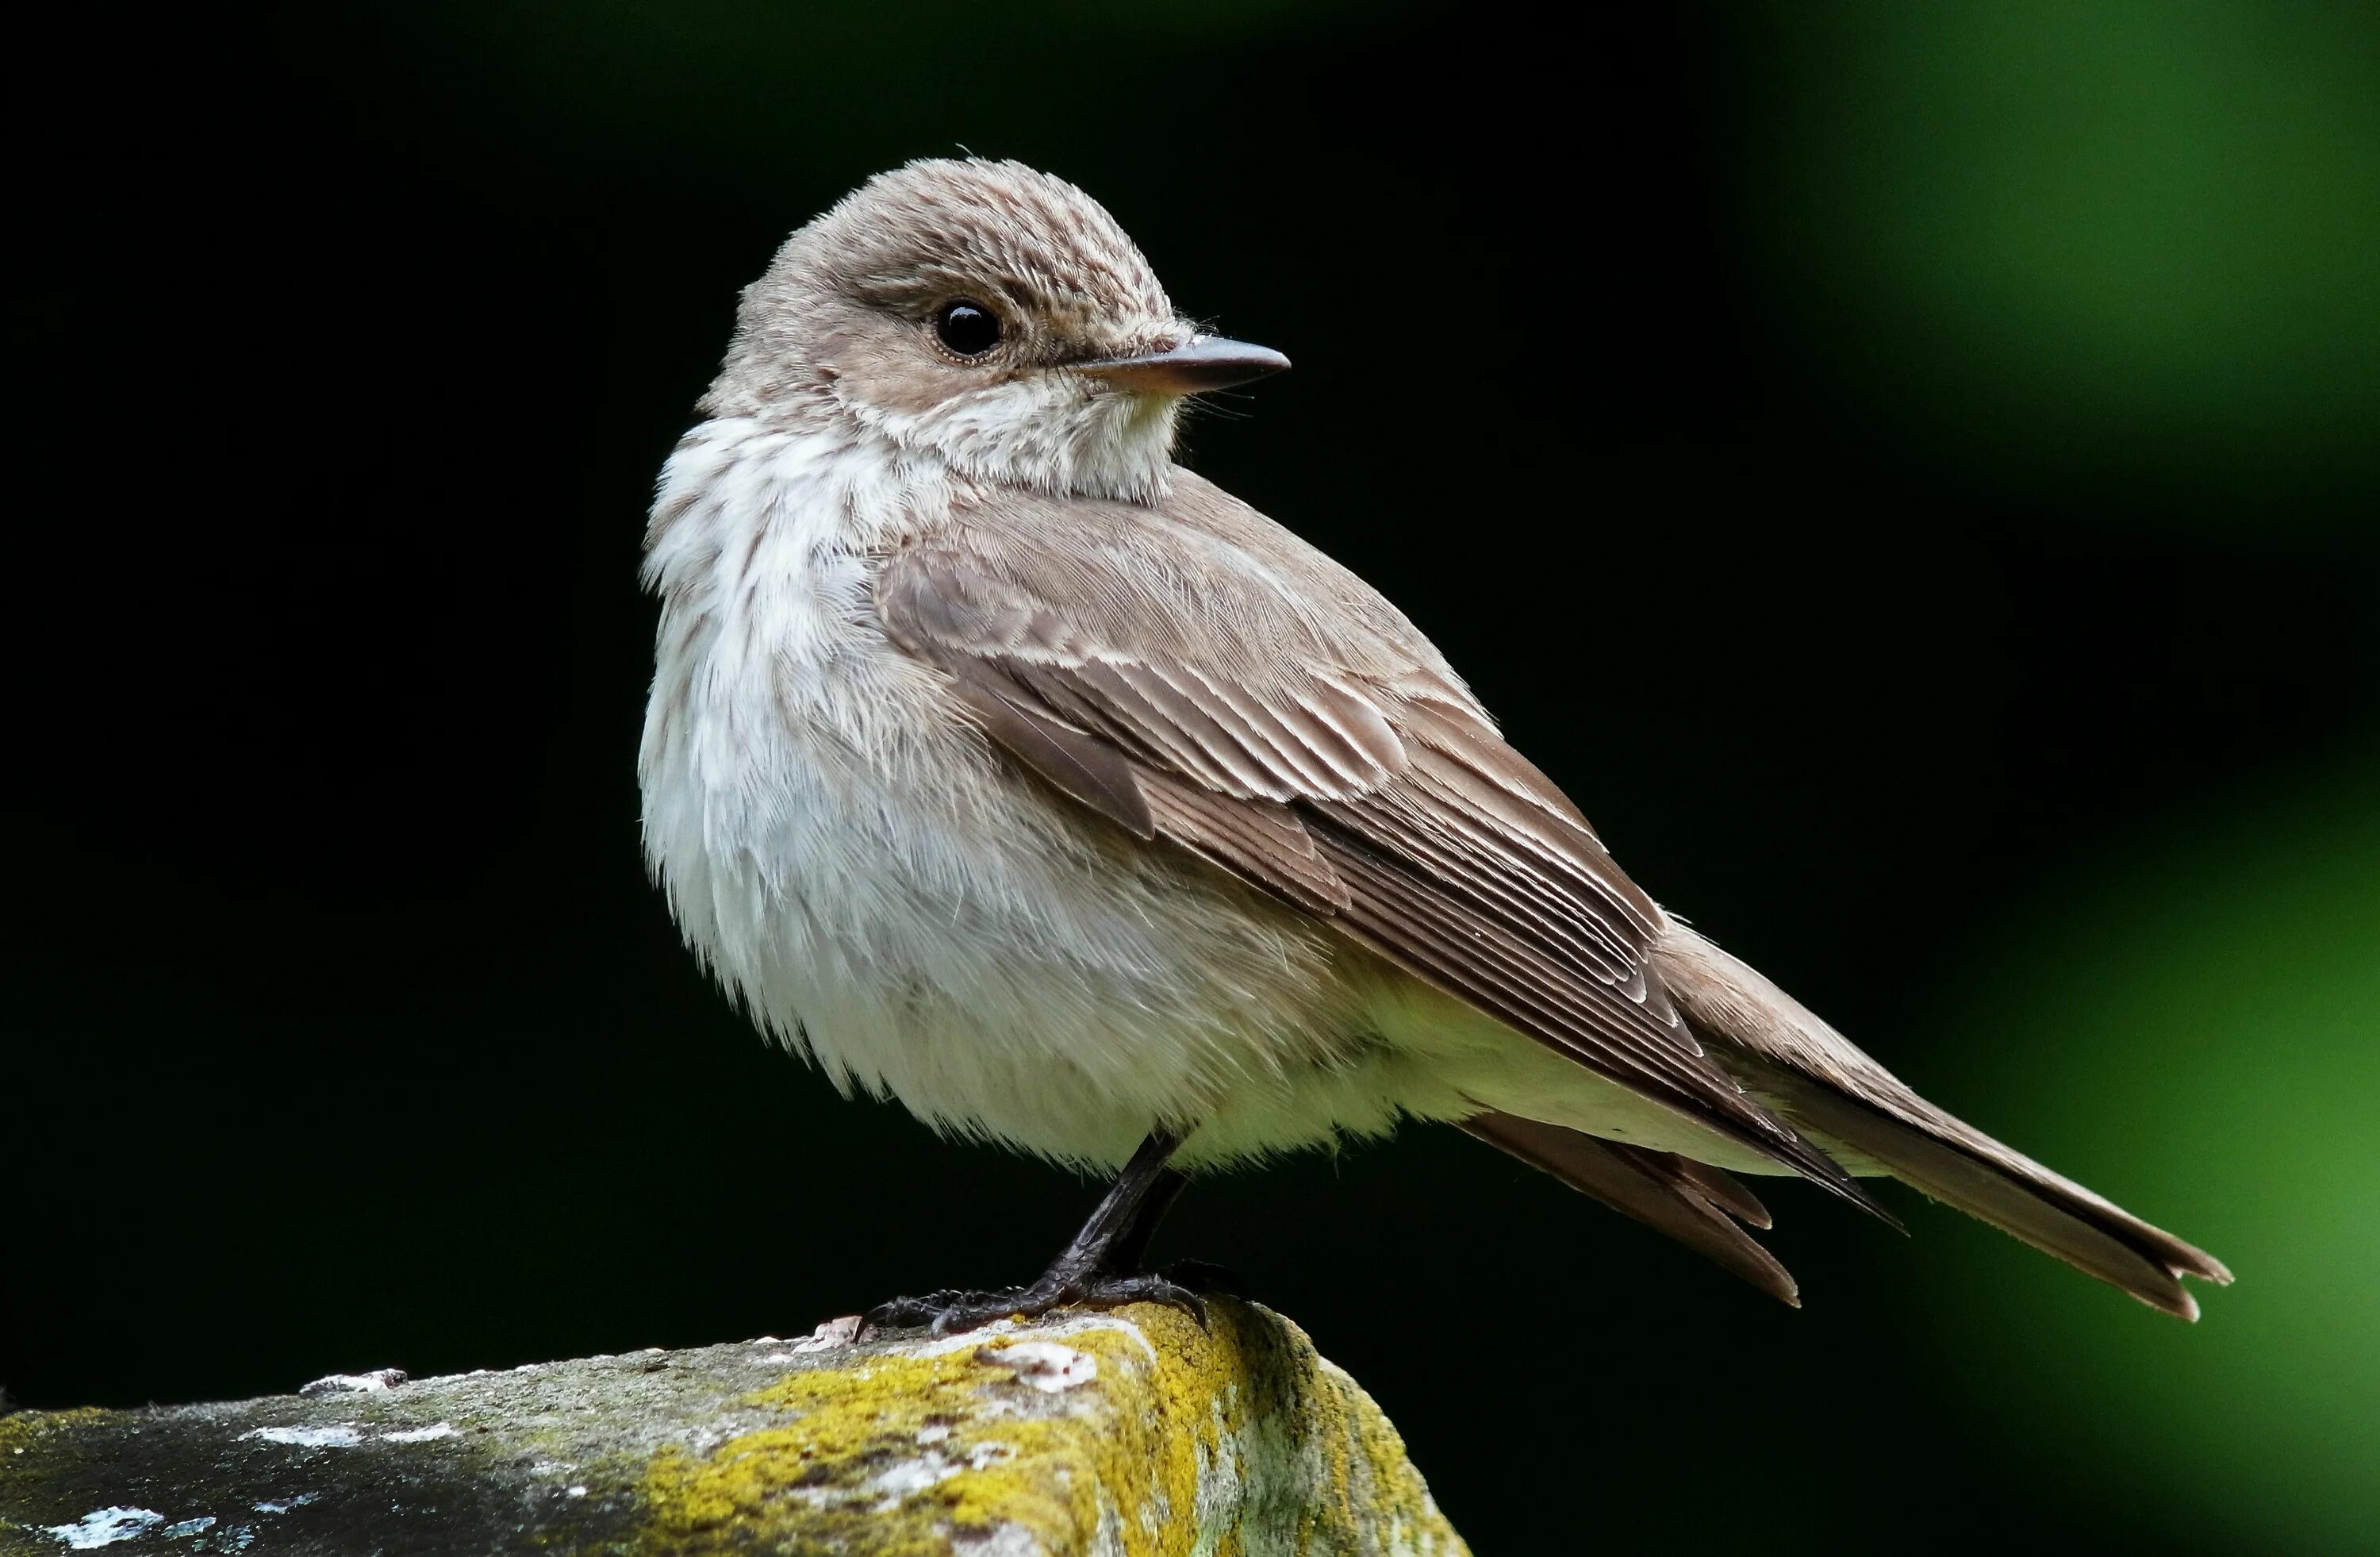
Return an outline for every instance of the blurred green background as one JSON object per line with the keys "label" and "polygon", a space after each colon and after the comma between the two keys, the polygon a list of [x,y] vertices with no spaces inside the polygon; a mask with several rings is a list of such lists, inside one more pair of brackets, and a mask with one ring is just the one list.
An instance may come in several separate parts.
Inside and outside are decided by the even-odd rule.
{"label": "blurred green background", "polygon": [[[1798,1313],[1444,1131],[1200,1186],[1163,1243],[1234,1267],[1378,1395],[1479,1551],[1588,1550],[2362,1551],[2380,1518],[2380,12],[2322,4],[1648,5],[1560,18],[1471,5],[513,3],[45,14],[22,23],[8,298],[16,373],[11,832],[24,917],[1,1009],[0,1384],[37,1406],[244,1395],[389,1363],[420,1373],[793,1330],[906,1289],[1025,1277],[1071,1227],[1091,1188],[1033,1164],[949,1145],[769,1053],[699,978],[640,875],[632,765],[652,615],[632,582],[649,482],[722,347],[735,297],[787,231],[877,169],[964,146],[1062,172],[1113,208],[1188,311],[1289,351],[1299,367],[1193,424],[1192,462],[1377,581],[1426,627],[1646,884],[1957,1112],[2228,1259],[2241,1277],[2187,1328],[1911,1196],[1905,1242],[1782,1186],[1772,1243],[1803,1283]],[[904,1210],[958,1184],[983,1215],[925,1237]]]}

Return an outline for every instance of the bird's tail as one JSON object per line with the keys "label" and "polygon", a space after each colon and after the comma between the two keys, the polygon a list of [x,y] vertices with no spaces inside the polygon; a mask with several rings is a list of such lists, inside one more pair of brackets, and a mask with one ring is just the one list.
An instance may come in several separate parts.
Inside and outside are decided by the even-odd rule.
{"label": "bird's tail", "polygon": [[2199,1308],[2180,1280],[2186,1275],[2228,1284],[2232,1275],[2221,1262],[1930,1104],[1768,980],[1683,924],[1673,924],[1655,949],[1653,963],[1690,1025],[1755,1094],[1854,1173],[1891,1174],[1936,1199],[1983,1220],[2165,1312],[2193,1320]]}
{"label": "bird's tail", "polygon": [[1672,1153],[1643,1149],[1518,1116],[1487,1112],[1461,1122],[1464,1131],[1619,1211],[1672,1237],[1787,1304],[1799,1308],[1798,1287],[1788,1271],[1745,1230],[1769,1228],[1770,1217],[1758,1198],[1724,1171]]}

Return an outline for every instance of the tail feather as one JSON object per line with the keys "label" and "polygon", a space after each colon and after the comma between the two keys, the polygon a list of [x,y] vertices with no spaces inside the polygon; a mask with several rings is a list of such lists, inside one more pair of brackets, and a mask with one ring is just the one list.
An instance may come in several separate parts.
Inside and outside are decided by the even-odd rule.
{"label": "tail feather", "polygon": [[1853,1171],[1888,1173],[1937,1200],[1965,1211],[2168,1314],[2194,1320],[2198,1305],[2180,1283],[2185,1275],[2228,1284],[2232,1275],[2222,1263],[1932,1105],[1755,971],[1681,924],[1671,926],[1654,955],[1664,983],[1693,1028],[1755,1092]]}
{"label": "tail feather", "polygon": [[2232,1278],[2226,1267],[2203,1252],[1933,1109],[1934,1119],[1900,1117],[1882,1104],[1852,1098],[1810,1078],[1773,1073],[1770,1079],[1785,1114],[1822,1144],[1844,1155],[1867,1160],[1937,1200],[1966,1212],[2165,1312],[2192,1321],[2199,1306],[2179,1279],[2186,1274],[2226,1283]]}
{"label": "tail feather", "polygon": [[1462,1122],[1465,1132],[1560,1180],[1571,1187],[1676,1239],[1787,1304],[1799,1308],[1797,1284],[1780,1262],[1749,1236],[1731,1216],[1763,1228],[1770,1225],[1768,1214],[1757,1198],[1724,1171],[1668,1153],[1621,1144],[1513,1115],[1488,1113]]}

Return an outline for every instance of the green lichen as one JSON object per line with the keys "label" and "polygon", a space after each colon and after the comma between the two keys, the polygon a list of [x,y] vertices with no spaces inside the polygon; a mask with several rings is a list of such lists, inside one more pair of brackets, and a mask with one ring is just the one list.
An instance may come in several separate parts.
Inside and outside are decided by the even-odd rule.
{"label": "green lichen", "polygon": [[81,1460],[80,1444],[84,1431],[106,1421],[111,1415],[99,1407],[85,1407],[52,1412],[24,1412],[0,1418],[0,1533],[7,1529],[4,1510],[28,1500]]}
{"label": "green lichen", "polygon": [[[1274,1552],[1461,1553],[1391,1428],[1350,1380],[1318,1357],[1301,1331],[1264,1310],[1218,1303],[1208,1330],[1172,1309],[1139,1306],[1115,1320],[992,1334],[956,1347],[916,1345],[788,1375],[742,1402],[784,1417],[702,1452],[674,1443],[655,1454],[643,1471],[650,1552],[845,1550],[903,1557],[947,1553],[996,1535],[1026,1536],[1050,1557],[1098,1551],[1125,1557],[1268,1557]],[[1097,1379],[1053,1391],[1034,1387],[1031,1344],[1050,1343],[1096,1358]]]}

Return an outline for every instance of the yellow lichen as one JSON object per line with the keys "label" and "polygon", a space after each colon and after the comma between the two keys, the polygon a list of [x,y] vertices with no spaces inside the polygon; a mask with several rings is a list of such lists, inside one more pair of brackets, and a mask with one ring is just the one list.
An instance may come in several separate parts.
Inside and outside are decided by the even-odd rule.
{"label": "yellow lichen", "polygon": [[[1208,1330],[1172,1309],[1138,1306],[1121,1318],[991,1334],[958,1346],[918,1346],[788,1375],[744,1402],[786,1418],[700,1453],[672,1445],[651,1458],[642,1476],[650,1548],[675,1553],[776,1545],[926,1557],[1014,1527],[1052,1557],[1100,1550],[1135,1557],[1247,1557],[1253,1550],[1459,1553],[1463,1548],[1438,1514],[1392,1429],[1347,1377],[1321,1361],[1296,1328],[1261,1309],[1217,1303]],[[1014,1345],[1050,1342],[1096,1359],[1097,1379],[1055,1390],[1036,1389]]]}

